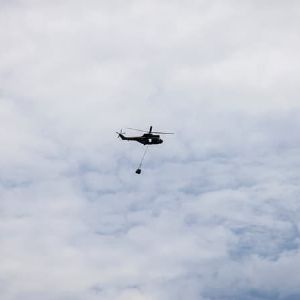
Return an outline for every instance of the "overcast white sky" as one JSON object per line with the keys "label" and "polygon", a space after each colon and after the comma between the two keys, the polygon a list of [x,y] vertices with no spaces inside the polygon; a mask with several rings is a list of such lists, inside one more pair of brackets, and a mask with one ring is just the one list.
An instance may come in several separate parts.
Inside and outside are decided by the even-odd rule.
{"label": "overcast white sky", "polygon": [[[0,300],[296,300],[300,299],[300,202],[300,148],[300,113],[299,90],[300,66],[300,1],[258,0],[206,0],[192,1],[150,0],[106,1],[86,0],[0,0]],[[151,125],[157,130],[175,131],[176,136],[166,136],[164,144],[151,147],[140,176],[134,173],[143,152],[143,145],[116,140],[115,131],[127,127],[147,128]]]}

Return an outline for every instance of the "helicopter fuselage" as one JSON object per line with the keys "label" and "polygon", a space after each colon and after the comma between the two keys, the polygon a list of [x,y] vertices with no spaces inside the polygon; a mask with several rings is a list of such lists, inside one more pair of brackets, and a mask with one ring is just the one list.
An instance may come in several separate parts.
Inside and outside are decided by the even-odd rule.
{"label": "helicopter fuselage", "polygon": [[124,136],[123,134],[119,134],[120,138],[123,140],[132,141],[136,141],[144,145],[161,144],[163,143],[163,141],[160,137],[160,135],[156,135],[148,133],[146,133],[141,136],[129,137]]}

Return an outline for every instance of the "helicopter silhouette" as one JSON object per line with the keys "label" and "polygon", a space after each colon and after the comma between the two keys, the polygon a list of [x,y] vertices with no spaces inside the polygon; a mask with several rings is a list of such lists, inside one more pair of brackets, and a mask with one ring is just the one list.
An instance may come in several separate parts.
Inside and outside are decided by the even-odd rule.
{"label": "helicopter silhouette", "polygon": [[127,128],[129,129],[144,132],[144,134],[140,136],[125,136],[123,131],[117,132],[118,136],[118,138],[120,138],[123,140],[131,141],[135,141],[142,144],[147,146],[143,154],[142,158],[138,167],[136,171],[134,171],[138,174],[141,174],[141,167],[148,149],[148,146],[151,145],[162,144],[163,140],[160,138],[160,134],[173,134],[175,133],[165,132],[152,131],[152,127],[151,125],[149,131],[146,131],[138,129],[132,128]]}
{"label": "helicopter silhouette", "polygon": [[165,132],[152,131],[152,127],[151,125],[149,131],[146,131],[138,129],[132,128],[127,128],[129,129],[138,131],[142,132],[146,132],[143,135],[139,136],[134,136],[128,137],[124,135],[125,133],[121,131],[119,132],[117,132],[119,138],[120,138],[123,140],[131,141],[135,141],[140,143],[144,145],[148,145],[161,144],[163,143],[163,141],[160,137],[160,134],[173,134],[175,133]]}

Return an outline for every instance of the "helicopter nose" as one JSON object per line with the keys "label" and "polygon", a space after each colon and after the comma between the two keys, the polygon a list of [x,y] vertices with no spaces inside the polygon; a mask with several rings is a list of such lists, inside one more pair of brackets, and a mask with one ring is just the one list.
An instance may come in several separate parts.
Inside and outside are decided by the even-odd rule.
{"label": "helicopter nose", "polygon": [[159,142],[160,144],[164,142],[163,141],[162,139],[159,139]]}

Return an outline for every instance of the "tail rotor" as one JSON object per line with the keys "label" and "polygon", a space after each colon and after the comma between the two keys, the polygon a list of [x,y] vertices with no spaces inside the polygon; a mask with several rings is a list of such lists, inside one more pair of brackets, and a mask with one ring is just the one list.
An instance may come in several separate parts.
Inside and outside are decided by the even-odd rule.
{"label": "tail rotor", "polygon": [[120,132],[116,132],[118,136],[116,137],[121,138],[122,135],[127,134],[124,132],[123,131],[121,128]]}

